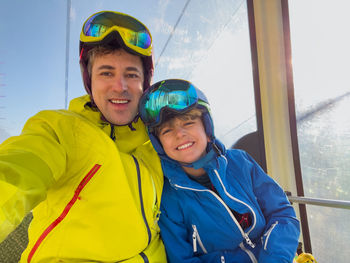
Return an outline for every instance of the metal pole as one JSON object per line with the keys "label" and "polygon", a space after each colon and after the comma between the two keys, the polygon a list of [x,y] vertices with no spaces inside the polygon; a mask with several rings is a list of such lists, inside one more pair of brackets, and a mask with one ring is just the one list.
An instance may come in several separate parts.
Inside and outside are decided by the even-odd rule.
{"label": "metal pole", "polygon": [[68,83],[69,65],[69,52],[70,34],[70,18],[71,4],[71,0],[67,0],[67,13],[66,32],[66,63],[65,72],[65,109],[69,108],[68,107]]}
{"label": "metal pole", "polygon": [[312,198],[306,197],[288,196],[289,201],[298,203],[314,205],[321,206],[337,208],[346,209],[350,209],[350,201],[346,201],[329,199]]}

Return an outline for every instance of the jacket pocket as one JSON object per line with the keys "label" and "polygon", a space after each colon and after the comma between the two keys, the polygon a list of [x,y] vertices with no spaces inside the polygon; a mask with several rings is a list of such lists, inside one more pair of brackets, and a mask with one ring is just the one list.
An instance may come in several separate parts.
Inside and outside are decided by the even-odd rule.
{"label": "jacket pocket", "polygon": [[193,245],[193,251],[194,253],[198,253],[198,245],[202,250],[204,254],[207,254],[207,251],[202,242],[198,231],[196,225],[192,225],[193,231],[192,235]]}
{"label": "jacket pocket", "polygon": [[254,263],[258,263],[258,262],[253,252],[248,249],[244,246],[243,242],[242,241],[239,245],[239,246],[242,250],[243,251],[245,252],[250,259],[250,262]]}
{"label": "jacket pocket", "polygon": [[275,222],[275,223],[270,226],[270,227],[263,236],[262,239],[263,248],[266,252],[268,244],[269,240],[270,237],[272,232],[277,225],[278,225],[278,221]]}

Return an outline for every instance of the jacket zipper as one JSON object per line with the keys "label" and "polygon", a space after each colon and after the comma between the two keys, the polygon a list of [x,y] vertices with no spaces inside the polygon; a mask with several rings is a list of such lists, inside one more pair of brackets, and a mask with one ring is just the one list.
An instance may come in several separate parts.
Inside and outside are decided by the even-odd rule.
{"label": "jacket zipper", "polygon": [[[222,199],[214,192],[210,190],[206,189],[197,189],[188,187],[184,187],[176,184],[173,185],[179,188],[189,190],[201,192],[208,192],[212,194],[224,207],[227,211],[231,218],[234,222],[238,228],[246,242],[248,244],[253,248],[255,247],[255,245],[250,239],[247,233],[245,233],[240,225],[232,213],[230,209]],[[237,200],[243,203],[242,201],[234,198],[232,199]],[[226,190],[225,188],[225,193],[227,193]],[[254,215],[254,220],[255,218],[255,213]]]}
{"label": "jacket zipper", "polygon": [[196,253],[197,251],[197,241],[199,245],[204,253],[207,254],[207,251],[204,246],[200,238],[196,225],[192,225],[193,231],[192,237],[193,241],[193,252]]}
{"label": "jacket zipper", "polygon": [[[206,255],[207,253],[207,251],[204,246],[200,238],[199,233],[197,229],[196,225],[192,225],[193,231],[192,237],[193,239],[193,252],[196,253],[197,251],[197,241],[198,243],[202,249],[202,250]],[[220,262],[223,263],[225,263],[225,259],[223,255],[220,258]]]}
{"label": "jacket zipper", "polygon": [[243,242],[241,242],[240,245],[239,245],[242,250],[246,253],[247,253],[247,254],[253,263],[258,263],[258,262],[255,256],[252,252],[253,251],[251,251],[244,246]]}
{"label": "jacket zipper", "polygon": [[27,260],[28,263],[30,263],[34,255],[38,248],[44,240],[50,233],[67,215],[70,210],[78,199],[81,192],[87,184],[100,168],[102,166],[98,164],[95,164],[94,166],[87,174],[79,184],[74,193],[73,197],[66,206],[61,214],[48,226],[40,236],[34,245],[29,254]]}
{"label": "jacket zipper", "polygon": [[144,252],[142,252],[138,254],[142,257],[142,258],[145,263],[149,263],[149,259],[148,258]]}
{"label": "jacket zipper", "polygon": [[254,229],[256,222],[256,216],[254,211],[249,205],[238,199],[234,197],[229,193],[227,192],[226,188],[223,183],[216,169],[214,169],[214,173],[215,173],[226,195],[233,200],[246,206],[249,208],[253,216],[253,224],[250,230],[246,233],[245,233],[240,225],[232,214],[230,210],[229,211],[235,222],[240,229],[244,238],[245,238],[247,244],[251,246],[253,249],[255,246],[255,245],[250,239],[248,235]]}
{"label": "jacket zipper", "polygon": [[142,191],[141,178],[140,169],[139,164],[135,156],[132,155],[133,158],[136,166],[138,181],[138,186],[140,202],[142,215],[145,225],[147,229],[148,237],[148,241],[147,246],[149,245],[152,237],[151,234],[150,228],[146,217],[144,208]]}
{"label": "jacket zipper", "polygon": [[153,219],[154,217],[153,227],[158,223],[160,215],[160,210],[159,212],[158,205],[157,192],[153,177],[151,174],[150,178],[152,182],[153,192],[154,193],[153,198]]}
{"label": "jacket zipper", "polygon": [[267,246],[270,235],[274,228],[277,226],[278,222],[277,220],[275,223],[271,225],[269,229],[264,235],[265,236],[266,236],[264,247],[265,252],[267,247]]}

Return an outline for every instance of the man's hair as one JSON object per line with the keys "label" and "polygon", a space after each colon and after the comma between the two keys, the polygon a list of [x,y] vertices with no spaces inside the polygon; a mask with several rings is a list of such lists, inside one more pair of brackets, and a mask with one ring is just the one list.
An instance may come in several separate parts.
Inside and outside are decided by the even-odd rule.
{"label": "man's hair", "polygon": [[204,111],[205,110],[203,110],[199,108],[194,108],[187,112],[183,113],[177,113],[169,111],[164,112],[162,118],[163,120],[161,124],[153,128],[153,130],[154,134],[158,137],[162,128],[166,125],[174,120],[174,118],[178,118],[185,121],[188,120],[193,120],[197,118],[200,118],[203,123],[203,121],[201,118]]}
{"label": "man's hair", "polygon": [[99,45],[95,47],[88,51],[87,56],[88,62],[87,69],[90,77],[91,77],[92,71],[92,66],[96,58],[101,56],[111,54],[122,48],[120,46],[112,45]]}

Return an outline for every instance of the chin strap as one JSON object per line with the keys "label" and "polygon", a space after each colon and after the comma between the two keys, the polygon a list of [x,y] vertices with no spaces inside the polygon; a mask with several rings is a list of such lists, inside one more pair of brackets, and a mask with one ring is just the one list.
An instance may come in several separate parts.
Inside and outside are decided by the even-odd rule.
{"label": "chin strap", "polygon": [[[128,126],[131,131],[135,131],[137,130],[133,127],[133,123],[136,123],[138,120],[139,116],[137,114],[135,117],[130,123],[123,125],[121,125],[113,124],[106,119],[103,115],[101,112],[101,120],[103,120],[105,122],[109,123],[111,127],[111,136],[110,136],[112,139],[112,132],[114,137],[114,130],[115,126]],[[115,137],[114,138],[115,140]]]}
{"label": "chin strap", "polygon": [[114,132],[115,128],[113,124],[110,124],[111,129],[110,136],[110,137],[114,142],[116,138],[115,137],[115,133]]}
{"label": "chin strap", "polygon": [[137,114],[133,120],[129,123],[125,125],[121,125],[123,126],[127,126],[129,127],[131,131],[135,131],[137,130],[133,127],[133,123],[136,123],[138,120],[140,116],[139,117],[139,113],[137,113]]}
{"label": "chin strap", "polygon": [[182,166],[189,167],[196,169],[198,169],[202,168],[213,159],[217,156],[221,155],[221,153],[220,149],[216,146],[215,141],[213,142],[208,143],[208,148],[209,150],[205,156],[194,162],[189,164],[187,163],[181,163]]}
{"label": "chin strap", "polygon": [[132,122],[127,125],[130,129],[131,131],[135,131],[137,130],[133,127]]}

